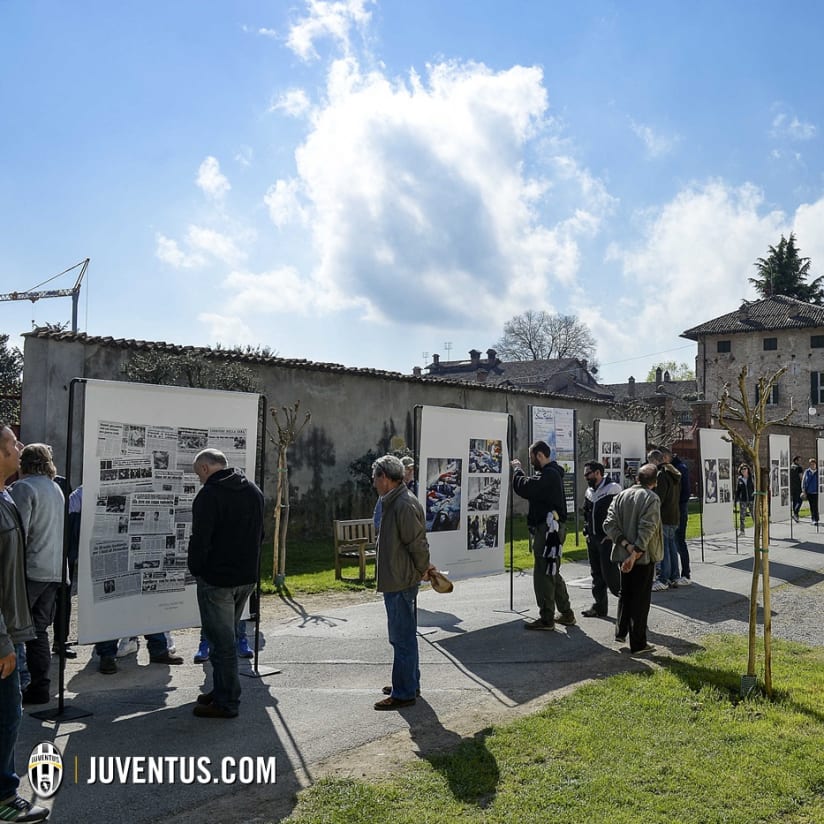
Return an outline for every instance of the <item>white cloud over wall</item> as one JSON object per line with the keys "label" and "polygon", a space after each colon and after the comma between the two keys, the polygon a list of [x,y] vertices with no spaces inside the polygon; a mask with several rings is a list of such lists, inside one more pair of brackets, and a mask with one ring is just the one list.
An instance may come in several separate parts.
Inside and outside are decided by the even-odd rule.
{"label": "white cloud over wall", "polygon": [[212,156],[207,156],[200,165],[196,178],[196,184],[207,195],[214,198],[221,198],[232,188],[226,176],[221,173],[218,160]]}

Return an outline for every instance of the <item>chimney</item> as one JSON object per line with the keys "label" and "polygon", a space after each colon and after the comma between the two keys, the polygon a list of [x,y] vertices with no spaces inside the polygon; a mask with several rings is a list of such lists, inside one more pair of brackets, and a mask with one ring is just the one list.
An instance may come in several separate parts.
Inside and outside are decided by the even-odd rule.
{"label": "chimney", "polygon": [[436,353],[432,355],[432,359],[433,365],[438,365],[439,363],[439,357],[440,357],[438,353]]}
{"label": "chimney", "polygon": [[656,368],[655,379],[656,385],[661,385],[663,378],[663,371],[660,366]]}
{"label": "chimney", "polygon": [[636,398],[635,387],[635,380],[633,376],[630,376],[628,380],[628,397],[632,398]]}
{"label": "chimney", "polygon": [[413,368],[413,376],[417,378],[423,377],[422,376],[422,368],[417,366]]}
{"label": "chimney", "polygon": [[481,352],[475,349],[471,349],[469,352],[472,367],[477,368],[480,364],[480,358]]}
{"label": "chimney", "polygon": [[497,351],[491,348],[487,350],[487,360],[489,365],[492,366],[496,365],[497,361]]}
{"label": "chimney", "polygon": [[665,383],[671,382],[671,378],[670,373],[668,370],[664,372],[663,379]]}

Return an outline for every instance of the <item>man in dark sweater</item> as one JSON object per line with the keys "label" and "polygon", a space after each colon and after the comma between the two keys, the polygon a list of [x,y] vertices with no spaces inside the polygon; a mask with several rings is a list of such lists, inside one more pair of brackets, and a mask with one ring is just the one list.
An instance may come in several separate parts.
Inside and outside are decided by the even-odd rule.
{"label": "man in dark sweater", "polygon": [[194,470],[203,485],[192,504],[192,532],[188,552],[188,566],[197,583],[197,594],[203,632],[212,645],[213,691],[198,697],[194,712],[197,717],[230,718],[237,716],[241,691],[235,649],[235,631],[246,602],[254,590],[258,578],[259,555],[263,534],[264,500],[258,487],[237,470],[227,466],[226,456],[215,448],[199,452],[194,461]]}
{"label": "man in dark sweater", "polygon": [[[553,630],[556,622],[573,626],[576,622],[565,583],[560,574],[560,550],[565,540],[567,511],[562,479],[564,472],[563,468],[551,459],[551,450],[546,442],[538,440],[529,447],[529,459],[537,474],[528,477],[524,473],[519,460],[512,460],[514,492],[529,502],[527,521],[531,537],[531,547],[534,557],[533,586],[540,615],[538,619],[525,624],[525,629],[536,630]],[[553,526],[549,526],[547,516],[554,512]],[[557,554],[553,555],[552,546],[557,549]],[[557,535],[551,535],[547,534],[552,531],[557,531]]]}

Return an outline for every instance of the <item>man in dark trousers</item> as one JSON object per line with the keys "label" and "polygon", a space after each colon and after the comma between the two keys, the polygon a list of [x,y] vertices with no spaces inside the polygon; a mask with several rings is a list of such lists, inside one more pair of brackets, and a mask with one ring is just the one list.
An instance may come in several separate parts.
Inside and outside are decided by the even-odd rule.
{"label": "man in dark trousers", "polygon": [[659,468],[650,463],[640,467],[637,478],[638,482],[615,497],[610,505],[604,525],[605,532],[614,541],[613,560],[621,563],[621,590],[616,628],[616,641],[623,643],[629,634],[630,651],[634,654],[650,652],[653,648],[647,643],[647,626],[655,564],[663,557],[663,536],[661,518],[661,499],[653,492],[660,477]]}
{"label": "man in dark trousers", "polygon": [[[560,573],[560,557],[554,558],[548,547],[548,515],[554,512],[557,525],[557,542],[561,548],[565,540],[567,511],[562,479],[565,470],[551,459],[551,450],[546,442],[538,440],[529,447],[529,460],[537,474],[526,476],[518,459],[511,462],[514,471],[512,480],[514,492],[529,502],[527,521],[531,537],[531,548],[534,556],[533,585],[540,617],[524,625],[527,630],[554,630],[555,622],[572,626],[577,622],[571,607],[566,585]],[[558,614],[554,613],[557,605]]]}
{"label": "man in dark trousers", "polygon": [[0,421],[0,580],[2,584],[0,588],[0,820],[35,822],[44,821],[49,816],[49,809],[33,805],[18,794],[19,778],[15,771],[14,751],[22,715],[21,689],[14,645],[35,638],[34,626],[29,606],[26,587],[25,539],[19,514],[13,501],[6,489],[5,481],[19,471],[21,446],[10,427]]}
{"label": "man in dark trousers", "polygon": [[801,457],[797,455],[792,458],[792,462],[789,469],[790,481],[790,489],[792,508],[792,516],[795,521],[799,523],[799,514],[802,503],[802,478],[804,473],[804,469],[801,465]]}
{"label": "man in dark trousers", "polygon": [[237,470],[228,467],[226,456],[216,449],[205,449],[196,455],[193,466],[203,486],[195,497],[192,507],[192,532],[188,552],[188,566],[197,583],[197,594],[203,632],[212,645],[213,690],[198,697],[194,712],[195,716],[210,718],[232,718],[237,716],[241,692],[235,647],[235,632],[245,604],[254,590],[258,576],[260,548],[263,536],[264,498],[258,487]]}
{"label": "man in dark trousers", "polygon": [[610,503],[621,490],[620,485],[604,477],[605,467],[597,461],[590,461],[584,465],[584,476],[588,487],[585,494],[583,531],[586,538],[588,556],[592,578],[593,606],[581,612],[584,617],[606,617],[608,613],[608,591],[617,597],[620,592],[620,572],[617,564],[611,560],[612,542],[604,531],[603,526]]}
{"label": "man in dark trousers", "polygon": [[681,476],[680,482],[679,507],[679,521],[676,533],[676,543],[681,566],[681,575],[678,581],[679,586],[689,585],[691,581],[691,569],[688,545],[686,541],[686,535],[689,513],[689,500],[691,493],[691,489],[688,466],[679,455],[673,453],[665,447],[660,448],[665,457],[670,455],[670,462],[679,472]]}

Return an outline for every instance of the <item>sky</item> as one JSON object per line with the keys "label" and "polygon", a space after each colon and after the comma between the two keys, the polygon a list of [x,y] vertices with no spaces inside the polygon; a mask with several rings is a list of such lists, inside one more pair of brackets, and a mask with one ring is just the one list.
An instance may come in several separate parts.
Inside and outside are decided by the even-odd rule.
{"label": "sky", "polygon": [[[529,309],[577,315],[595,336],[602,382],[643,379],[656,361],[694,362],[695,345],[678,334],[755,298],[753,263],[792,231],[815,276],[824,273],[824,49],[824,4],[811,2],[636,0],[507,0],[348,0],[112,3],[101,0],[0,0],[0,250],[0,293],[30,289],[88,256],[91,260],[79,303],[79,330],[96,335],[196,345],[262,345],[283,357],[400,371],[494,347],[508,319]],[[0,303],[0,330],[16,337],[36,324],[69,322],[71,299]],[[75,271],[39,288],[69,288]]]}

